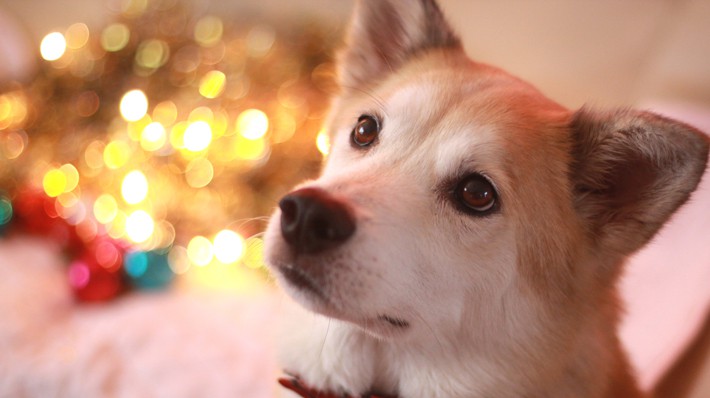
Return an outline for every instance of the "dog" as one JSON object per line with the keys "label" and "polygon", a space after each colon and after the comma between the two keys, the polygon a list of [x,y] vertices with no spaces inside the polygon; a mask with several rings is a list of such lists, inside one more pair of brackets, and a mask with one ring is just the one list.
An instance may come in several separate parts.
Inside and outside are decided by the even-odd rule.
{"label": "dog", "polygon": [[361,0],[357,5],[345,47],[338,59],[339,94],[334,98],[326,125],[333,146],[319,178],[303,183],[281,200],[266,229],[266,263],[281,287],[297,305],[282,342],[281,361],[288,376],[280,381],[291,393],[306,397],[399,397],[404,398],[553,397],[642,397],[615,331],[621,311],[616,286],[626,258],[649,241],[680,205],[687,201],[707,167],[708,138],[690,126],[651,113],[626,109],[601,111],[590,109],[568,110],[523,81],[495,67],[469,60],[435,0]]}

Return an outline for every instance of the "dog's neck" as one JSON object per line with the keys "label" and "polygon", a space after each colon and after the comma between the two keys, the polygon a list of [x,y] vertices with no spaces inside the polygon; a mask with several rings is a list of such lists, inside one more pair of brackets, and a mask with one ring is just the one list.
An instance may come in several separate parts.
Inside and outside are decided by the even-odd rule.
{"label": "dog's neck", "polygon": [[462,345],[449,344],[445,338],[431,335],[431,339],[417,342],[379,339],[350,324],[318,317],[301,339],[300,347],[292,345],[285,351],[292,356],[284,360],[288,372],[299,375],[306,384],[324,392],[348,390],[355,394],[376,391],[384,395],[411,397],[471,398],[497,396],[543,396],[548,398],[578,396],[580,385],[590,388],[585,397],[606,398],[633,398],[641,396],[635,388],[618,341],[612,330],[608,330],[608,320],[591,320],[577,329],[575,338],[559,337],[565,342],[550,340],[535,352],[532,347],[498,347],[495,353],[482,352],[476,344]]}

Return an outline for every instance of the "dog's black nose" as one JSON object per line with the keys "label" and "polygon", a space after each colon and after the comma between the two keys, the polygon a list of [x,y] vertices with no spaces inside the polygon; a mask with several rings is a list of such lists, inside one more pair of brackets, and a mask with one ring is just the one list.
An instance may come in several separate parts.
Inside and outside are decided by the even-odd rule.
{"label": "dog's black nose", "polygon": [[283,237],[296,253],[314,254],[340,245],[354,234],[356,227],[355,222],[347,208],[324,191],[316,188],[305,188],[293,192],[284,197],[279,203],[281,211],[281,229]]}

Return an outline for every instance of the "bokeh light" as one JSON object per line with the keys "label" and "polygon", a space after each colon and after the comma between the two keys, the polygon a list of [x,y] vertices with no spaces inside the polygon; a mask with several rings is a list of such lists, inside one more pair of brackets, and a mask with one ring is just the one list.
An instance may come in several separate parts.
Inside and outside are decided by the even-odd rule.
{"label": "bokeh light", "polygon": [[62,57],[65,52],[67,47],[67,43],[65,37],[59,32],[53,32],[46,35],[42,40],[40,46],[40,53],[43,59],[50,61],[55,61]]}
{"label": "bokeh light", "polygon": [[140,143],[142,148],[147,151],[156,151],[160,149],[165,145],[167,138],[165,129],[161,123],[157,122],[152,122],[145,127],[142,131],[140,139]]}
{"label": "bokeh light", "polygon": [[146,40],[139,45],[135,58],[136,64],[147,69],[156,69],[161,67],[168,61],[170,54],[170,50],[168,44],[161,40],[154,39],[152,40]]}
{"label": "bokeh light", "polygon": [[212,140],[212,131],[210,125],[204,121],[197,121],[188,125],[188,126],[184,133],[183,140],[184,147],[190,151],[195,152],[199,152],[205,150],[210,144]]}
{"label": "bokeh light", "polygon": [[219,261],[225,264],[235,263],[243,256],[245,247],[245,242],[242,236],[231,230],[222,230],[215,236],[213,245],[214,255]]}
{"label": "bokeh light", "polygon": [[184,274],[188,272],[190,268],[190,260],[188,256],[187,249],[181,246],[173,246],[170,250],[168,254],[168,262],[171,269],[175,274],[180,275]]}
{"label": "bokeh light", "polygon": [[103,153],[103,158],[104,162],[108,168],[113,169],[118,169],[126,164],[130,156],[131,152],[131,148],[126,142],[122,141],[112,141],[105,146]]}
{"label": "bokeh light", "polygon": [[245,243],[246,250],[242,262],[248,267],[254,269],[258,269],[264,267],[264,259],[263,255],[264,247],[264,243],[262,239],[254,236],[247,239]]}
{"label": "bokeh light", "polygon": [[319,132],[316,138],[316,144],[317,148],[322,155],[327,156],[330,152],[330,138],[326,130],[322,128]]}
{"label": "bokeh light", "polygon": [[137,204],[146,199],[149,187],[147,179],[141,171],[133,170],[124,177],[121,188],[122,197],[127,204]]}
{"label": "bokeh light", "polygon": [[256,140],[264,137],[269,127],[269,120],[267,116],[263,111],[256,109],[247,109],[238,116],[236,124],[237,132],[242,136],[250,140]]}
{"label": "bokeh light", "polygon": [[108,25],[102,32],[100,41],[103,49],[109,52],[117,52],[126,47],[130,39],[130,30],[126,25],[119,23]]}
{"label": "bokeh light", "polygon": [[188,163],[185,172],[185,178],[188,185],[194,188],[201,188],[207,186],[212,180],[214,176],[214,168],[212,164],[209,160],[203,158],[199,158]]}
{"label": "bokeh light", "polygon": [[59,169],[64,175],[66,181],[66,185],[63,192],[69,192],[74,190],[78,185],[80,176],[78,171],[74,165],[70,164],[63,164]]}
{"label": "bokeh light", "polygon": [[138,89],[134,89],[125,93],[120,102],[120,112],[122,116],[126,121],[133,122],[138,121],[146,115],[148,108],[148,100],[144,92]]}
{"label": "bokeh light", "polygon": [[226,82],[226,75],[220,71],[214,70],[205,74],[205,76],[201,79],[199,89],[200,94],[206,98],[211,99],[219,97],[224,91]]}
{"label": "bokeh light", "polygon": [[82,23],[75,23],[68,27],[65,33],[65,37],[68,48],[76,50],[86,45],[89,39],[89,30],[86,24]]}
{"label": "bokeh light", "polygon": [[142,210],[136,210],[127,217],[125,221],[125,230],[126,234],[130,240],[136,243],[141,243],[147,241],[153,233],[155,225],[153,218],[146,212]]}
{"label": "bokeh light", "polygon": [[103,224],[107,224],[113,221],[118,213],[118,205],[114,197],[109,194],[103,194],[98,197],[94,203],[93,208],[94,218],[95,216],[96,220]]}
{"label": "bokeh light", "polygon": [[176,121],[178,114],[177,107],[173,101],[168,100],[158,103],[153,110],[152,114],[152,118],[154,122],[160,123],[164,126],[168,126],[172,125]]}
{"label": "bokeh light", "polygon": [[216,44],[221,40],[223,33],[223,23],[219,18],[212,16],[207,16],[202,18],[196,23],[194,31],[194,38],[197,43],[203,46],[208,47],[214,46]]}
{"label": "bokeh light", "polygon": [[212,260],[214,256],[212,242],[207,238],[203,236],[194,236],[189,242],[187,248],[187,253],[190,260],[197,266],[207,266]]}
{"label": "bokeh light", "polygon": [[47,172],[44,176],[43,181],[43,187],[46,194],[51,197],[57,197],[66,190],[67,184],[67,180],[65,174],[61,170],[57,169],[52,169]]}
{"label": "bokeh light", "polygon": [[10,199],[0,194],[0,228],[9,223],[12,218],[13,214],[13,207]]}

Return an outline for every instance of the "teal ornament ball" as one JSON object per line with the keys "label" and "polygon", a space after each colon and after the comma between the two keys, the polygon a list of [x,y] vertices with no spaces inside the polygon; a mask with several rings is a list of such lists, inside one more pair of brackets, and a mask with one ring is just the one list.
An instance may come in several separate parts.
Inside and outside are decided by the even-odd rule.
{"label": "teal ornament ball", "polygon": [[12,203],[8,197],[0,193],[0,236],[4,235],[8,228],[13,216],[13,208]]}
{"label": "teal ornament ball", "polygon": [[156,290],[163,289],[170,285],[175,276],[169,265],[167,253],[162,251],[155,250],[151,251],[132,251],[125,255],[124,262],[124,270],[129,280],[131,286],[138,289],[147,290]]}

